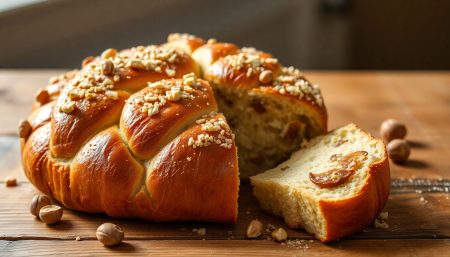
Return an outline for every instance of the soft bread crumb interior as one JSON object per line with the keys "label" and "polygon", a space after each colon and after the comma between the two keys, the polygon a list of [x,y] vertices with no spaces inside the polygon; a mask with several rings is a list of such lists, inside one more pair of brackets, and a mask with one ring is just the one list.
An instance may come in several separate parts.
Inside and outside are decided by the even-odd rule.
{"label": "soft bread crumb interior", "polygon": [[274,96],[260,93],[253,91],[249,93],[245,90],[234,87],[221,87],[217,85],[213,85],[216,98],[219,106],[219,110],[226,116],[231,128],[235,134],[235,138],[238,149],[240,173],[242,177],[247,178],[275,166],[281,162],[287,160],[293,151],[297,150],[312,138],[322,133],[321,126],[311,116],[305,108],[299,108],[299,103],[294,101],[281,101]]}
{"label": "soft bread crumb interior", "polygon": [[[373,138],[352,123],[344,127],[337,129],[324,136],[313,139],[306,148],[293,153],[290,159],[274,168],[251,178],[251,182],[254,187],[254,193],[264,210],[268,211],[278,216],[282,216],[290,227],[303,227],[320,238],[324,238],[325,222],[319,206],[320,200],[340,200],[353,197],[358,194],[365,183],[369,173],[370,165],[385,158],[384,145],[382,141]],[[367,157],[359,159],[358,164],[352,176],[342,184],[328,188],[322,188],[312,183],[309,177],[309,173],[321,173],[339,167],[338,161],[333,161],[333,154],[339,158],[357,151],[364,151],[368,153]]]}

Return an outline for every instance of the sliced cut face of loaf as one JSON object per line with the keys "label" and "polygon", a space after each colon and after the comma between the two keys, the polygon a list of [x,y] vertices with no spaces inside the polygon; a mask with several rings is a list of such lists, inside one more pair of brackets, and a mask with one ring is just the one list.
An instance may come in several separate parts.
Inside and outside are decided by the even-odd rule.
{"label": "sliced cut face of loaf", "polygon": [[317,137],[310,142],[307,147],[292,154],[291,158],[276,167],[256,176],[251,177],[254,193],[264,210],[283,218],[290,228],[303,228],[323,241],[332,241],[351,234],[362,229],[368,225],[379,215],[387,200],[390,187],[390,171],[385,146],[382,140],[376,139],[353,124],[350,124],[332,131],[324,136]]}
{"label": "sliced cut face of loaf", "polygon": [[235,135],[238,148],[239,168],[241,178],[245,179],[271,168],[288,159],[292,152],[296,151],[312,138],[327,132],[327,112],[319,87],[308,80],[299,70],[292,67],[284,67],[268,53],[251,48],[239,48],[233,44],[223,43],[210,43],[198,48],[191,56],[202,66],[204,78],[211,83],[220,111],[226,116]]}

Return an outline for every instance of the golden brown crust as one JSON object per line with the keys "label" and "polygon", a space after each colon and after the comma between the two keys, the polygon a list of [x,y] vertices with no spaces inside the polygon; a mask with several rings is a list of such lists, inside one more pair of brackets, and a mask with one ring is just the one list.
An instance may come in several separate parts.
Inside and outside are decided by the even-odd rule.
{"label": "golden brown crust", "polygon": [[111,216],[126,216],[128,211],[125,207],[133,193],[142,183],[145,174],[143,165],[132,156],[120,135],[117,127],[112,127],[100,133],[83,146],[72,163],[72,169],[70,177],[70,194],[72,199],[83,211],[92,212],[104,212]]}
{"label": "golden brown crust", "polygon": [[51,195],[53,194],[49,187],[45,177],[47,169],[50,135],[50,130],[51,124],[47,123],[47,124],[43,126],[36,129],[27,140],[21,138],[22,158],[22,165],[24,170],[27,177],[38,189],[44,193]]}
{"label": "golden brown crust", "polygon": [[[158,221],[185,220],[219,221],[233,223],[237,220],[237,201],[239,182],[238,177],[237,150],[234,144],[227,148],[215,143],[205,146],[195,148],[189,143],[192,138],[196,138],[202,134],[208,134],[217,139],[221,130],[205,132],[200,124],[195,124],[188,129],[163,149],[154,160],[150,166],[149,173],[146,183],[148,194],[141,192],[136,198],[137,206],[144,205],[148,209],[153,209],[153,219]],[[222,115],[218,114],[205,119],[225,119]],[[139,216],[145,215],[145,209],[139,209]],[[232,134],[227,126],[226,133]],[[166,190],[173,187],[175,190]],[[151,198],[150,202],[146,198]]]}

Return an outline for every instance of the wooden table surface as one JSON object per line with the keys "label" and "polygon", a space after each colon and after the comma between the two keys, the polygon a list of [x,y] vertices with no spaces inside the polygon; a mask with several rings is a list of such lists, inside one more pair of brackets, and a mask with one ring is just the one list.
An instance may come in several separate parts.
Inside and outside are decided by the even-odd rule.
{"label": "wooden table surface", "polygon": [[[53,254],[58,255],[129,255],[133,254],[150,255],[219,255],[297,256],[450,256],[450,248],[450,72],[305,72],[310,79],[321,86],[329,113],[329,125],[330,129],[353,122],[377,136],[380,123],[387,118],[396,118],[406,123],[409,130],[407,137],[412,147],[411,160],[402,166],[391,163],[392,189],[385,211],[389,213],[389,229],[377,229],[371,226],[352,236],[335,243],[323,244],[301,230],[287,230],[290,244],[282,244],[267,240],[267,234],[256,240],[246,240],[245,230],[250,220],[257,218],[267,225],[284,226],[282,221],[261,211],[252,195],[250,186],[246,183],[241,186],[239,204],[239,218],[236,225],[226,225],[206,223],[156,223],[134,220],[111,219],[103,215],[90,215],[65,209],[62,222],[48,227],[29,214],[29,202],[37,191],[25,178],[21,168],[16,126],[19,119],[27,117],[35,92],[52,76],[62,71],[56,70],[2,70],[0,74],[0,196],[0,256],[36,256]],[[112,248],[103,247],[95,238],[96,228],[105,221],[114,222],[123,228],[126,234],[125,241],[120,246]],[[6,176],[16,177],[19,182],[17,187],[5,187],[3,180]],[[200,236],[191,230],[206,227],[206,236]]]}

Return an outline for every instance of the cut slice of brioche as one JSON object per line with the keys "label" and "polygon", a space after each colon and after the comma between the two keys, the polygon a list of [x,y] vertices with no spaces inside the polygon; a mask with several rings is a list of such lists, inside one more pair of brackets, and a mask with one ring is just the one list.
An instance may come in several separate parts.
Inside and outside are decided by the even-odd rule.
{"label": "cut slice of brioche", "polygon": [[[309,143],[307,147],[292,154],[291,158],[276,167],[256,176],[251,177],[254,193],[264,210],[283,218],[290,228],[303,228],[322,241],[332,241],[351,234],[362,229],[368,225],[379,215],[387,200],[390,187],[390,171],[387,155],[383,141],[373,137],[353,124],[336,129],[326,135],[315,138]],[[342,177],[340,182],[336,185],[329,183],[316,184],[312,182],[315,178],[322,176],[325,172],[345,170],[351,175],[347,178]]]}

